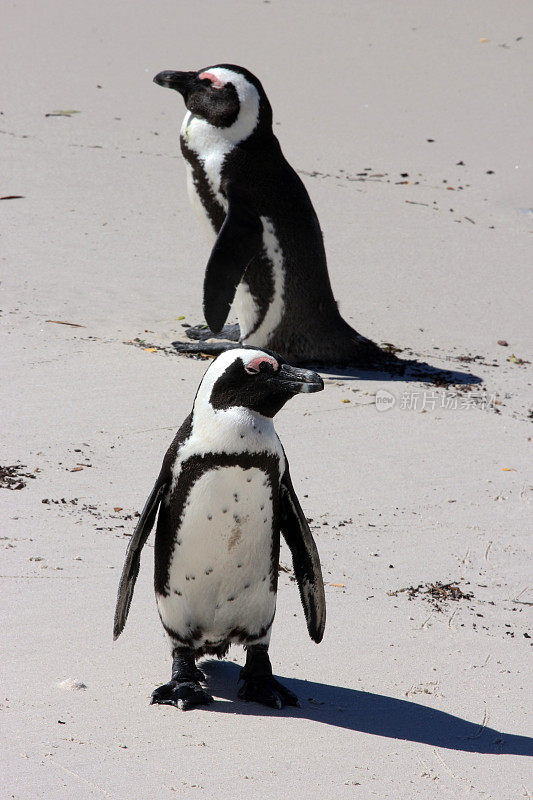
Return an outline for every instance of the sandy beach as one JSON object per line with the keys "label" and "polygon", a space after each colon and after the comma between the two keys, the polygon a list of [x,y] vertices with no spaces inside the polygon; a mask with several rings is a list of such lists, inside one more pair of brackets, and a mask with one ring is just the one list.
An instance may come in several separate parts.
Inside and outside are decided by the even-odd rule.
{"label": "sandy beach", "polygon": [[[1,603],[6,632],[2,674],[2,797],[18,800],[193,798],[349,798],[513,800],[532,797],[530,673],[531,631],[531,362],[531,232],[531,9],[519,2],[364,2],[298,3],[292,0],[78,2],[21,0],[8,6],[1,35],[5,82],[0,121],[3,148],[1,284],[2,288]],[[235,699],[243,648],[232,648],[226,661],[205,663],[214,705],[188,712],[148,704],[152,689],[170,678],[170,657],[152,593],[153,537],[146,545],[127,627],[118,642],[111,641],[115,597],[127,543],[174,432],[188,413],[208,361],[179,357],[169,344],[201,320],[202,280],[210,247],[189,205],[177,136],[184,110],[182,98],[151,83],[160,69],[191,70],[222,62],[243,64],[261,79],[274,109],[275,133],[311,195],[324,235],[332,285],[342,313],[359,332],[432,369],[398,375],[326,370],[324,393],[297,397],[275,418],[295,485],[321,554],[328,611],[325,639],[318,647],[308,637],[287,547],[282,546],[279,596],[270,652],[275,673],[299,696],[302,708],[276,711]]]}

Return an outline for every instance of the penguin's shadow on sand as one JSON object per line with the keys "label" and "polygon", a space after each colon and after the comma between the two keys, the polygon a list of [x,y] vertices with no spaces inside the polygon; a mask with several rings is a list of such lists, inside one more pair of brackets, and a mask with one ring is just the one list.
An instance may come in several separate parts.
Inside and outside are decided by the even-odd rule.
{"label": "penguin's shadow on sand", "polygon": [[289,707],[275,710],[252,702],[248,703],[236,699],[240,667],[232,662],[210,660],[200,665],[207,677],[209,690],[218,699],[206,708],[206,713],[221,713],[245,716],[277,716],[307,719],[320,723],[358,732],[430,745],[455,750],[486,754],[533,755],[533,738],[502,732],[486,726],[480,721],[475,723],[436,709],[418,703],[343,687],[297,679],[279,678],[281,682],[299,697],[301,708]]}
{"label": "penguin's shadow on sand", "polygon": [[[402,358],[392,353],[384,354],[384,361],[372,365],[368,367],[340,367],[319,362],[303,362],[299,365],[307,368],[316,370],[328,377],[355,380],[418,382],[432,384],[436,386],[443,387],[453,384],[470,385],[482,383],[482,378],[470,372],[433,366],[416,358]],[[236,342],[226,340],[222,334],[214,335],[209,332],[213,339],[221,341],[210,341],[199,351],[216,356],[230,348],[235,348],[241,346]],[[197,346],[191,343],[179,340],[172,343],[181,356],[180,346]],[[195,329],[188,329],[187,336],[193,339],[205,340],[201,331],[191,335],[190,331]],[[463,363],[475,363],[479,356],[473,357],[463,357]],[[225,328],[235,328],[239,326],[230,325]]]}
{"label": "penguin's shadow on sand", "polygon": [[425,362],[407,359],[393,358],[390,362],[367,369],[354,367],[344,368],[318,364],[310,365],[317,370],[325,377],[354,380],[417,382],[431,384],[437,387],[445,387],[453,384],[462,385],[477,385],[483,382],[481,377],[470,372],[431,366]]}

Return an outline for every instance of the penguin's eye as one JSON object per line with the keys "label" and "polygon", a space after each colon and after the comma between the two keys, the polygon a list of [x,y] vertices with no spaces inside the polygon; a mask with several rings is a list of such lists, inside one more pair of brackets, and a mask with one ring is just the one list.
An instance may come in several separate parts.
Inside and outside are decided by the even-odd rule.
{"label": "penguin's eye", "polygon": [[224,88],[224,83],[212,73],[204,72],[198,75],[199,80],[203,83],[209,84],[210,88],[219,89]]}
{"label": "penguin's eye", "polygon": [[245,371],[249,374],[253,375],[265,370],[265,368],[269,371],[277,371],[279,368],[278,362],[273,358],[265,356],[260,356],[253,359],[245,365]]}

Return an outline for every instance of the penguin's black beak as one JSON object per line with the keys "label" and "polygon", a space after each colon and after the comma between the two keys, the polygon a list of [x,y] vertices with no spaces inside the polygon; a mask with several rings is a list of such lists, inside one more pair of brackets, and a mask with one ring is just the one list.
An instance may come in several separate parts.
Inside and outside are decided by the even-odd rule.
{"label": "penguin's black beak", "polygon": [[194,72],[166,71],[162,71],[156,75],[153,79],[154,82],[161,86],[177,90],[179,92],[186,98],[197,79],[198,73]]}
{"label": "penguin's black beak", "polygon": [[282,386],[292,393],[296,394],[301,392],[312,393],[320,391],[324,389],[324,384],[320,375],[314,371],[297,368],[286,364],[282,364],[277,372],[273,374],[271,380],[278,385]]}

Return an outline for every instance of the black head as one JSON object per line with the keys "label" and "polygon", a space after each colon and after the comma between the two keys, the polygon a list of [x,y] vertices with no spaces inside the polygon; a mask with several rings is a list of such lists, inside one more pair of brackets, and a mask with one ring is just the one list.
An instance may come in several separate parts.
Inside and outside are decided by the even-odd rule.
{"label": "black head", "polygon": [[237,121],[249,128],[249,133],[257,129],[263,131],[272,130],[272,111],[267,97],[259,80],[246,69],[235,65],[221,64],[194,72],[163,71],[154,76],[154,82],[162,86],[174,89],[182,94],[187,108],[191,113],[218,128],[231,128]]}
{"label": "black head", "polygon": [[225,352],[216,359],[207,371],[199,388],[197,397],[207,400],[215,411],[235,407],[243,407],[267,417],[273,417],[291,397],[301,392],[320,392],[324,387],[322,379],[316,372],[293,367],[287,364],[277,355],[269,351],[243,347]]}

